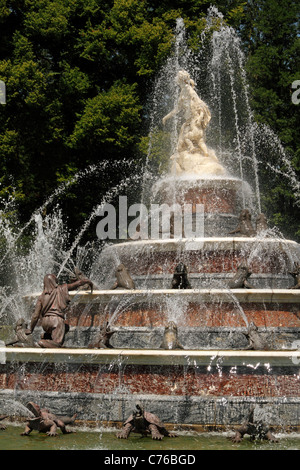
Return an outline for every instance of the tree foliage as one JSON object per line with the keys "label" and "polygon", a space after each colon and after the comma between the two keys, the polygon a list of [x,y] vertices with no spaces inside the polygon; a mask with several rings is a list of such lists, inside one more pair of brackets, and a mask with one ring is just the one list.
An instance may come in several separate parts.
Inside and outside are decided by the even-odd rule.
{"label": "tree foliage", "polygon": [[[2,0],[0,4],[0,79],[6,83],[7,101],[0,109],[0,196],[14,192],[23,220],[27,220],[34,209],[41,205],[60,183],[74,177],[77,172],[102,160],[142,160],[144,156],[139,153],[147,128],[146,99],[158,70],[170,52],[174,39],[174,28],[177,17],[184,18],[192,47],[199,47],[199,37],[205,25],[205,17],[210,3],[202,0],[104,0]],[[299,37],[296,0],[252,0],[245,2],[238,0],[219,0],[214,3],[224,15],[227,22],[239,30],[248,60],[248,68],[256,120],[271,126],[292,153],[294,168],[299,169],[299,112],[297,106],[291,104],[291,82],[299,77]],[[85,215],[92,201],[96,201],[107,188],[107,181],[103,181],[102,188],[89,185],[78,200],[73,196],[69,213],[71,226],[76,226]],[[282,225],[291,214],[293,206],[293,195],[287,192],[280,181],[276,181],[264,201],[270,206],[269,198],[276,200],[276,214]],[[119,172],[112,172],[110,183],[116,183],[120,177]]]}

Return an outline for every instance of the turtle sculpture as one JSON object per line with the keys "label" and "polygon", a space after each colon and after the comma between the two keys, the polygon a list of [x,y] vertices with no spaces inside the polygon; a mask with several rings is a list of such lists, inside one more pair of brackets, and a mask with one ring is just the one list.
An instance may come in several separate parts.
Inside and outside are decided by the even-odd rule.
{"label": "turtle sculpture", "polygon": [[268,440],[272,442],[279,442],[271,432],[268,426],[261,420],[255,420],[254,415],[255,405],[250,410],[248,417],[245,421],[240,427],[236,429],[236,433],[231,439],[232,441],[237,443],[242,441],[245,434],[250,435],[251,440],[254,440],[255,438],[263,440]]}
{"label": "turtle sculpture", "polygon": [[137,403],[136,408],[133,412],[125,422],[122,429],[116,436],[119,438],[127,439],[132,431],[134,432],[142,434],[142,436],[146,436],[147,434],[151,434],[153,440],[162,440],[164,436],[171,437],[177,437],[176,434],[171,433],[165,428],[163,424],[157,416],[151,413],[144,410],[141,404]]}
{"label": "turtle sculpture", "polygon": [[[6,428],[6,426],[0,422],[0,430],[5,430]],[[4,419],[8,417],[6,416],[0,416],[0,421],[4,420]]]}
{"label": "turtle sculpture", "polygon": [[32,430],[36,430],[39,432],[43,432],[50,436],[58,436],[57,428],[60,428],[63,434],[68,434],[74,432],[66,429],[66,425],[74,423],[76,417],[76,413],[73,417],[59,417],[50,412],[48,409],[42,409],[36,404],[30,401],[26,406],[33,414],[35,418],[29,418],[26,424],[25,431],[21,434],[22,436],[30,434]]}

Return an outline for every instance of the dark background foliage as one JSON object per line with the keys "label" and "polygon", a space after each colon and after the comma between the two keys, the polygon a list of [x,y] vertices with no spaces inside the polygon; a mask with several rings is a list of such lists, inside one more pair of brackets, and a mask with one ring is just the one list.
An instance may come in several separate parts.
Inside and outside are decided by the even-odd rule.
{"label": "dark background foliage", "polygon": [[[176,19],[180,17],[184,19],[191,48],[201,47],[198,39],[205,25],[205,19],[210,2],[199,0],[153,0],[0,0],[0,79],[6,83],[7,103],[0,108],[0,196],[5,200],[10,194],[16,198],[18,217],[25,223],[33,211],[40,207],[59,185],[70,182],[78,172],[105,160],[112,163],[103,170],[102,178],[94,178],[92,172],[85,177],[84,185],[70,186],[59,201],[66,215],[70,230],[77,229],[103,194],[131,171],[130,166],[113,164],[118,161],[132,161],[138,169],[146,160],[139,144],[148,131],[146,100],[158,71],[172,48]],[[299,78],[299,8],[297,0],[219,0],[214,3],[227,22],[238,31],[246,56],[252,106],[256,122],[268,124],[278,135],[289,154],[294,171],[299,175],[300,167],[299,107],[291,102],[292,82]],[[271,179],[267,173],[261,175],[263,208],[274,223],[288,235],[300,238],[300,218],[293,192],[279,176]],[[277,164],[276,157],[268,151],[267,157]]]}

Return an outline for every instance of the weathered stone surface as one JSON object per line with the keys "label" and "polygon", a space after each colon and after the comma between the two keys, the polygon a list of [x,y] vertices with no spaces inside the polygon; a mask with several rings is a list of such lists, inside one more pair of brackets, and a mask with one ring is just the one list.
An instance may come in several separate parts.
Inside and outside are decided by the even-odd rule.
{"label": "weathered stone surface", "polygon": [[[115,422],[122,423],[131,411],[136,400],[141,401],[152,412],[159,415],[164,423],[170,423],[176,425],[186,424],[202,426],[211,430],[223,428],[228,430],[228,426],[238,425],[254,403],[268,412],[268,424],[275,426],[282,430],[286,430],[290,427],[298,427],[300,419],[300,399],[293,397],[227,397],[226,399],[217,397],[191,396],[182,397],[170,395],[160,396],[148,394],[141,395],[137,394],[133,396],[125,392],[113,394],[85,394],[73,392],[40,392],[39,397],[41,406],[49,408],[56,414],[60,415],[62,410],[67,414],[77,413],[77,420],[92,421],[100,426],[104,422]],[[28,401],[36,399],[36,392],[17,390],[0,390],[0,406],[4,413],[16,418],[28,416],[25,405]]]}

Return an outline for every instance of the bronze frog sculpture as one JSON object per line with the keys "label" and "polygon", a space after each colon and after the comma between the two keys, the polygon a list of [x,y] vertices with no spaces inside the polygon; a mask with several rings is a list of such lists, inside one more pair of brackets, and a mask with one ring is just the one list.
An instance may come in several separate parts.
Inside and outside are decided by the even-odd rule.
{"label": "bronze frog sculpture", "polygon": [[124,265],[120,264],[117,268],[116,273],[116,281],[112,288],[112,290],[117,288],[130,289],[135,289],[135,285],[128,271]]}
{"label": "bronze frog sculpture", "polygon": [[151,413],[144,410],[140,403],[137,403],[134,411],[125,422],[121,431],[117,433],[117,437],[120,438],[127,439],[131,432],[141,433],[143,437],[149,434],[151,434],[153,440],[162,440],[164,436],[171,437],[177,437],[176,434],[171,433],[165,428],[163,424],[160,420],[156,415]]}
{"label": "bronze frog sculpture", "polygon": [[110,343],[110,337],[117,331],[111,331],[110,326],[108,322],[106,322],[106,325],[100,328],[100,332],[96,341],[88,346],[90,348],[99,348],[103,349],[108,348],[113,348],[113,347]]}
{"label": "bronze frog sculpture", "polygon": [[165,349],[171,350],[174,349],[184,349],[182,345],[180,343],[178,337],[178,329],[176,324],[172,321],[170,321],[166,327],[165,327],[162,344],[161,344],[160,348]]}
{"label": "bronze frog sculpture", "polygon": [[251,275],[252,274],[248,267],[244,264],[240,264],[242,265],[239,265],[236,273],[233,278],[229,281],[228,287],[231,289],[244,288],[248,288],[252,289],[253,287],[248,281],[248,279]]}
{"label": "bronze frog sculpture", "polygon": [[188,273],[186,265],[182,262],[181,262],[176,266],[175,271],[173,277],[171,287],[172,285],[172,289],[190,289],[192,288],[187,275]]}
{"label": "bronze frog sculpture", "polygon": [[259,213],[256,220],[256,233],[259,234],[268,230],[268,225],[266,216],[262,213]]}
{"label": "bronze frog sculpture", "polygon": [[28,435],[34,430],[45,433],[49,436],[58,436],[57,429],[60,428],[63,434],[68,434],[74,432],[66,429],[66,425],[74,423],[76,417],[76,413],[73,417],[58,417],[45,408],[41,409],[38,405],[30,401],[26,406],[33,414],[35,418],[29,418],[26,424],[25,429],[21,436]]}
{"label": "bronze frog sculpture", "polygon": [[[86,275],[76,266],[75,265],[74,271],[70,276],[69,281],[70,283],[74,283],[78,281],[83,281],[88,279]],[[91,287],[92,286],[88,283],[81,285],[78,288],[79,291],[87,290],[91,289],[91,291],[92,293],[94,288],[95,289],[96,287],[93,282],[93,286]]]}
{"label": "bronze frog sculpture", "polygon": [[6,346],[21,347],[34,347],[35,345],[32,334],[28,334],[27,329],[27,324],[24,318],[20,318],[16,323],[14,330],[15,332],[15,336],[5,343]]}
{"label": "bronze frog sculpture", "polygon": [[300,263],[294,263],[294,270],[291,272],[288,273],[293,276],[294,280],[294,286],[290,287],[290,289],[300,289]]}
{"label": "bronze frog sculpture", "polygon": [[239,219],[239,223],[235,230],[234,230],[228,233],[231,234],[238,234],[241,236],[248,237],[252,237],[256,235],[256,231],[254,229],[252,225],[251,218],[251,214],[249,210],[247,209],[243,209],[240,214]]}

